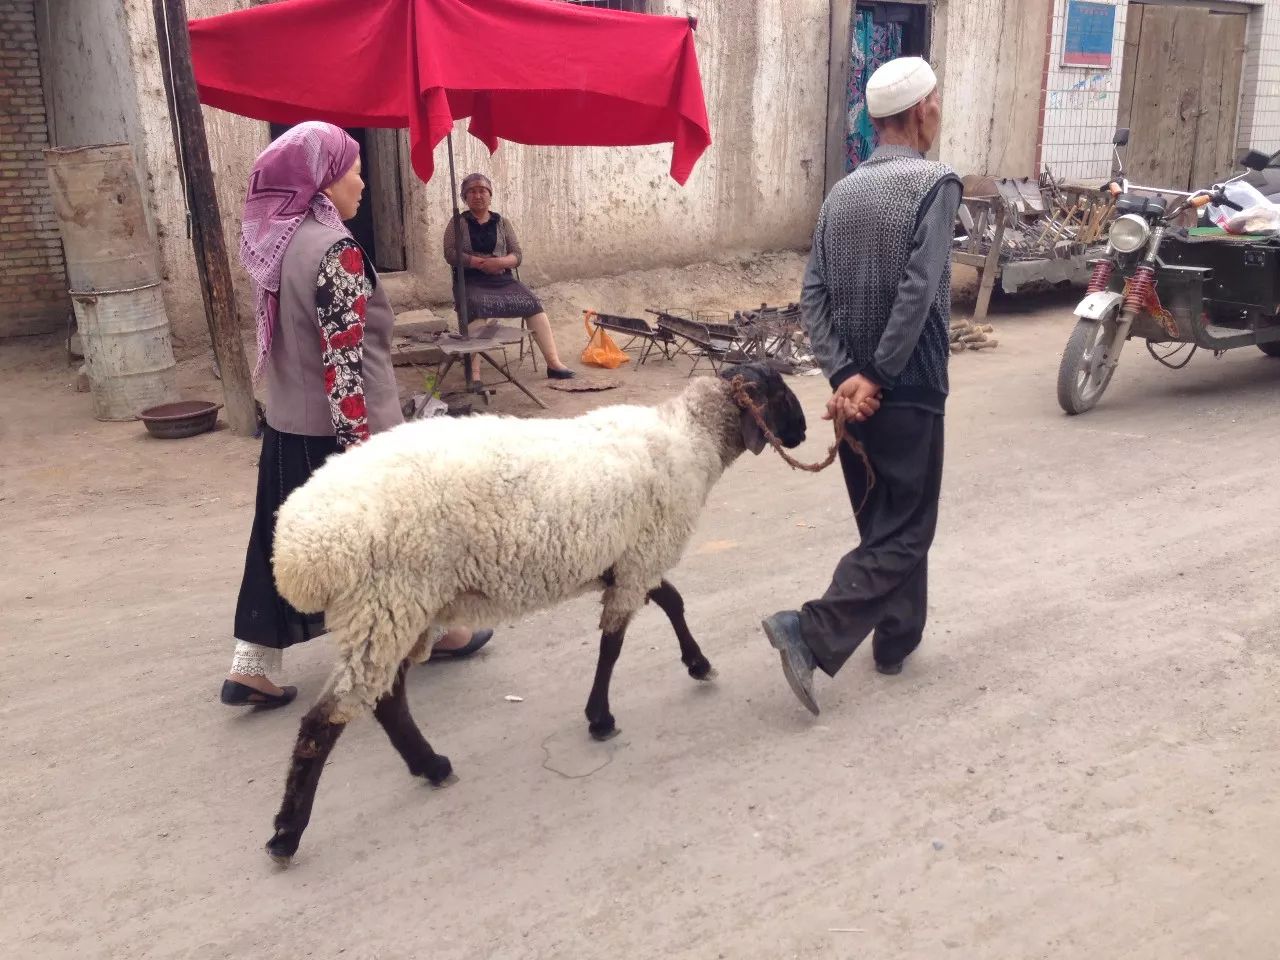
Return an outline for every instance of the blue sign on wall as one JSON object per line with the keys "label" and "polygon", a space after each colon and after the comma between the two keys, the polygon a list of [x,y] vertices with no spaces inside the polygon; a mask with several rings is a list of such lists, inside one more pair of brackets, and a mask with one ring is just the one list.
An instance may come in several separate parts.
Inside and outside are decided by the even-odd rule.
{"label": "blue sign on wall", "polygon": [[1112,65],[1112,55],[1115,27],[1116,8],[1113,4],[1086,0],[1068,0],[1067,17],[1062,65],[1109,69]]}

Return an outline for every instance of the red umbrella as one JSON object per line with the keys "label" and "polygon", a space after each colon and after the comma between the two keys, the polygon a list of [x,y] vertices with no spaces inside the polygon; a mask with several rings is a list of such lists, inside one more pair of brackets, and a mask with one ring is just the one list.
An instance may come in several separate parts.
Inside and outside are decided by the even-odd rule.
{"label": "red umbrella", "polygon": [[192,62],[202,103],[280,125],[316,118],[347,127],[409,127],[413,168],[425,182],[434,173],[433,151],[458,119],[470,117],[469,131],[494,151],[500,139],[534,145],[601,146],[673,143],[672,177],[683,184],[711,141],[690,19],[589,9],[556,0],[287,0],[190,22]]}

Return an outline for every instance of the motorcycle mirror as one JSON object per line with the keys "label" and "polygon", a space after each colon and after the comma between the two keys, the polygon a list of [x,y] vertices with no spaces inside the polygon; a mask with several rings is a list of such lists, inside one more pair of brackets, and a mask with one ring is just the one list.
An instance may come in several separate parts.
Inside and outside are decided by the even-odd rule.
{"label": "motorcycle mirror", "polygon": [[1260,171],[1264,170],[1269,166],[1271,158],[1267,155],[1256,150],[1250,150],[1242,154],[1239,160],[1239,165],[1253,171]]}
{"label": "motorcycle mirror", "polygon": [[1130,128],[1118,128],[1113,138],[1113,144],[1118,147],[1127,146],[1130,135]]}

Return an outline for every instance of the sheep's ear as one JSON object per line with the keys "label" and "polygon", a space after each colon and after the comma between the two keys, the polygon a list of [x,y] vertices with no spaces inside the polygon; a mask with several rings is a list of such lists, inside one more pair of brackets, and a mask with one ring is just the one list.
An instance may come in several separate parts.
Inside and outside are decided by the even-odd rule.
{"label": "sheep's ear", "polygon": [[745,448],[753,454],[757,455],[761,453],[766,445],[766,438],[755,418],[747,410],[741,410],[740,415],[740,430]]}

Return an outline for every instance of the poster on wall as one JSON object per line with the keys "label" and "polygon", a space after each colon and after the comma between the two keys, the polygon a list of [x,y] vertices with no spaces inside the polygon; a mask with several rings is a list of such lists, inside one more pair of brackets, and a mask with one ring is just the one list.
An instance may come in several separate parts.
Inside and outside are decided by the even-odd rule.
{"label": "poster on wall", "polygon": [[1070,67],[1086,67],[1103,70],[1112,68],[1112,52],[1115,29],[1116,9],[1113,4],[1086,0],[1068,0],[1067,16],[1062,65]]}

